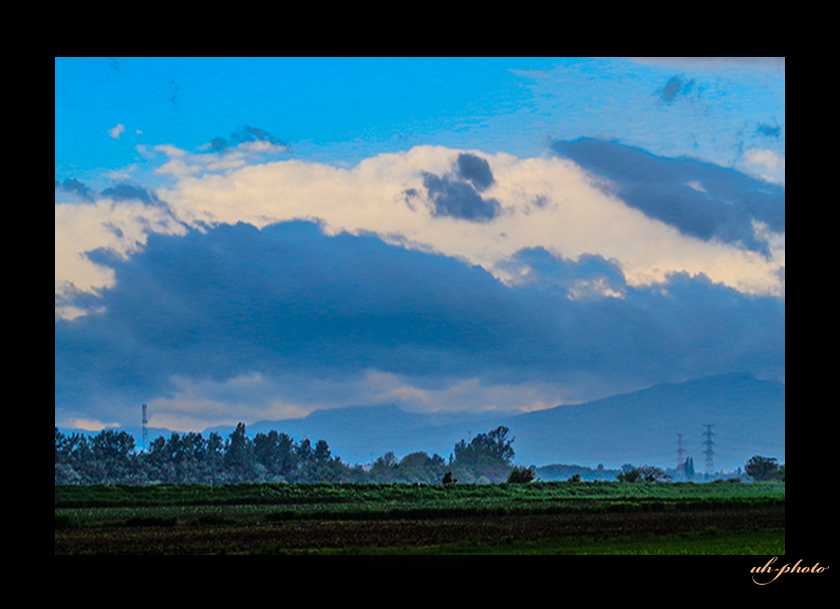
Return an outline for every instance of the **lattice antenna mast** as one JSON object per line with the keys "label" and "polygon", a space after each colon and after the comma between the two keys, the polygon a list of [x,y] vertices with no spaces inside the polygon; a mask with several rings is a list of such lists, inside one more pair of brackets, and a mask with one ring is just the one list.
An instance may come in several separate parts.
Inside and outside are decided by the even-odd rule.
{"label": "lattice antenna mast", "polygon": [[706,457],[706,474],[714,474],[714,460],[713,462],[714,452],[711,446],[715,443],[711,439],[714,434],[711,430],[712,424],[705,424],[706,430],[703,434],[707,438],[704,442],[705,449],[703,453]]}
{"label": "lattice antenna mast", "polygon": [[142,449],[145,453],[147,442],[147,425],[148,421],[147,416],[147,405],[142,403]]}

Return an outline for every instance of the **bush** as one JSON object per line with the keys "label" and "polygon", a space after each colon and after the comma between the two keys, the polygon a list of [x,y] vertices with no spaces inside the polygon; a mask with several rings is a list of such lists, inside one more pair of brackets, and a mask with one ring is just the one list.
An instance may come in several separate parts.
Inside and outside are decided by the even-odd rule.
{"label": "bush", "polygon": [[453,484],[457,482],[458,481],[457,479],[453,477],[452,472],[446,472],[443,477],[442,482],[445,485]]}
{"label": "bush", "polygon": [[533,466],[529,467],[521,466],[514,466],[509,475],[507,481],[509,483],[526,483],[530,482],[534,479],[536,474]]}
{"label": "bush", "polygon": [[755,454],[746,464],[744,470],[746,475],[755,481],[784,480],[784,464],[779,465],[775,457],[763,457]]}
{"label": "bush", "polygon": [[622,471],[617,475],[617,479],[621,482],[625,482],[632,483],[636,482],[642,479],[642,475],[641,471],[637,468],[633,468],[626,471]]}

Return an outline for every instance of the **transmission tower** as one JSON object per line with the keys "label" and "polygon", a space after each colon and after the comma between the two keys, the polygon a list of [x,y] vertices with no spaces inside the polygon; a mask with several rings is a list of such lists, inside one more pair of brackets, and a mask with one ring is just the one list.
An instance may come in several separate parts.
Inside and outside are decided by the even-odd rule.
{"label": "transmission tower", "polygon": [[687,451],[683,448],[684,444],[682,439],[684,434],[678,432],[677,455],[678,453],[677,466],[677,470],[684,464],[685,460],[684,456]]}
{"label": "transmission tower", "polygon": [[143,452],[145,452],[147,440],[147,425],[148,421],[147,416],[147,405],[142,403],[142,448]]}
{"label": "transmission tower", "polygon": [[705,424],[706,430],[703,434],[706,438],[704,442],[705,449],[703,453],[706,457],[706,474],[710,475],[714,473],[714,463],[713,459],[714,453],[711,446],[715,443],[711,439],[714,434],[711,430],[712,424]]}

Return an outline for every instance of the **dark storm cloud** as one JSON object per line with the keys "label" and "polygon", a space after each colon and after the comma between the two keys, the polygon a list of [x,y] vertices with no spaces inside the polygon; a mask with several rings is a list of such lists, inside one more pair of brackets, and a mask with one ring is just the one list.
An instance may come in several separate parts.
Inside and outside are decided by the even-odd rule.
{"label": "dark storm cloud", "polygon": [[499,265],[502,269],[521,277],[520,284],[541,290],[554,292],[564,297],[578,297],[581,293],[583,284],[595,285],[602,294],[607,290],[617,293],[623,292],[627,287],[626,280],[618,262],[607,260],[600,256],[591,254],[581,255],[575,262],[556,257],[542,247],[521,249],[508,261]]}
{"label": "dark storm cloud", "polygon": [[735,170],[688,158],[669,158],[656,156],[639,149],[613,142],[583,138],[578,140],[555,142],[551,147],[557,154],[571,159],[586,169],[607,179],[623,201],[648,215],[678,228],[683,233],[706,241],[716,238],[728,243],[740,244],[753,251],[767,253],[767,245],[755,238],[753,220],[764,222],[775,232],[785,232],[785,188],[758,180]]}
{"label": "dark storm cloud", "polygon": [[[221,381],[257,371],[266,376],[292,374],[318,378],[357,374],[373,369],[420,378],[482,378],[491,383],[542,381],[558,383],[583,375],[639,385],[668,379],[740,370],[784,375],[784,303],[774,299],[750,298],[701,278],[674,276],[664,290],[627,288],[618,266],[595,255],[571,262],[539,250],[522,250],[515,263],[532,268],[529,284],[507,288],[481,268],[466,266],[450,258],[389,246],[373,236],[324,236],[315,224],[292,222],[259,229],[242,224],[189,232],[185,237],[150,235],[145,250],[126,260],[91,253],[92,260],[113,267],[117,283],[98,300],[103,312],[55,323],[56,405],[80,403],[94,395],[119,395],[137,401],[174,393],[173,376]],[[624,292],[624,298],[570,299],[568,286],[585,279],[603,280]]]}
{"label": "dark storm cloud", "polygon": [[[494,219],[501,211],[501,206],[496,199],[483,197],[480,193],[493,184],[494,180],[489,164],[486,160],[468,153],[461,153],[455,162],[452,173],[441,176],[427,172],[422,173],[424,187],[434,215],[450,217],[475,222],[486,222]],[[419,195],[417,189],[407,189],[404,193],[407,203],[411,206],[411,200]]]}
{"label": "dark storm cloud", "polygon": [[458,155],[457,164],[457,170],[459,175],[463,178],[472,182],[476,190],[480,191],[484,190],[494,183],[494,179],[489,164],[486,160],[471,154],[466,153],[462,153]]}
{"label": "dark storm cloud", "polygon": [[249,126],[245,126],[233,133],[228,138],[220,137],[215,138],[205,147],[213,152],[218,152],[228,148],[235,147],[240,144],[246,142],[253,142],[260,141],[267,142],[275,146],[288,149],[288,145],[264,130],[259,128]]}
{"label": "dark storm cloud", "polygon": [[89,202],[93,202],[95,193],[88,188],[85,184],[75,179],[66,179],[61,182],[55,180],[55,188],[56,190],[60,189],[66,192],[74,193],[83,200]]}
{"label": "dark storm cloud", "polygon": [[437,216],[446,216],[476,222],[484,222],[492,220],[501,212],[501,205],[494,199],[485,199],[478,193],[473,185],[466,181],[454,180],[448,176],[441,177],[427,172],[423,172],[423,184],[433,205],[433,214]]}
{"label": "dark storm cloud", "polygon": [[101,193],[102,196],[116,200],[136,200],[150,204],[161,204],[161,202],[154,193],[142,187],[128,183],[122,183],[115,186],[104,189]]}
{"label": "dark storm cloud", "polygon": [[100,192],[91,189],[80,181],[73,179],[66,179],[61,182],[55,181],[55,188],[75,194],[86,202],[93,202],[98,198],[104,197],[117,201],[123,201],[134,200],[153,205],[166,206],[152,191],[140,186],[124,182],[105,189]]}
{"label": "dark storm cloud", "polygon": [[324,236],[316,225],[294,222],[258,230],[248,225],[224,226],[178,238],[150,235],[145,251],[124,262],[101,253],[90,255],[96,262],[114,267],[117,286],[104,292],[100,304],[105,312],[56,324],[56,402],[92,387],[150,395],[166,392],[172,375],[223,380],[256,370],[263,373],[350,374],[370,368],[411,375],[473,375],[487,369],[506,367],[508,357],[516,359],[523,336],[548,332],[534,321],[523,327],[528,312],[494,278],[479,268],[468,268],[451,259],[391,247],[372,237]]}

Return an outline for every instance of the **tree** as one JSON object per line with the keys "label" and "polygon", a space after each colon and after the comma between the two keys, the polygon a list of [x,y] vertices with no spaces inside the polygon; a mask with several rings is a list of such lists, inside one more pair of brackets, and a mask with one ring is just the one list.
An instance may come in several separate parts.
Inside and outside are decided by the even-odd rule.
{"label": "tree", "polygon": [[331,451],[329,448],[328,444],[325,440],[321,439],[316,444],[313,455],[313,460],[315,464],[322,465],[328,463],[331,457]]}
{"label": "tree", "polygon": [[72,484],[83,484],[87,482],[82,471],[83,460],[79,450],[79,445],[82,440],[87,448],[87,442],[85,437],[78,434],[66,436],[55,426],[55,485]]}
{"label": "tree", "polygon": [[57,426],[55,428],[55,463],[67,463],[69,460],[69,449],[70,443],[68,438],[61,432]]}
{"label": "tree", "polygon": [[294,440],[286,434],[271,430],[267,433],[259,433],[253,438],[255,458],[263,465],[269,477],[287,479],[292,473],[296,466],[296,457],[294,451]]}
{"label": "tree", "polygon": [[374,482],[394,482],[397,478],[397,459],[393,451],[388,451],[387,453],[377,458],[372,465],[369,472],[370,479]]}
{"label": "tree", "polygon": [[457,474],[464,482],[504,482],[510,473],[511,461],[514,455],[514,451],[511,445],[514,439],[508,437],[509,429],[504,426],[500,426],[489,433],[479,433],[468,445],[463,439],[454,446],[454,457],[451,461],[451,465],[455,468]]}
{"label": "tree", "polygon": [[289,482],[303,482],[301,483],[326,481],[337,482],[343,480],[346,474],[350,473],[347,467],[341,462],[339,457],[332,457],[328,444],[325,440],[318,440],[314,448],[309,438],[304,438],[294,451],[297,458],[297,466]]}
{"label": "tree", "polygon": [[683,471],[686,477],[690,480],[692,479],[695,472],[694,463],[692,457],[687,457],[683,467]]}
{"label": "tree", "polygon": [[314,482],[327,481],[336,482],[341,479],[343,467],[338,457],[332,458],[328,443],[322,439],[317,441],[312,454],[311,460],[303,473],[302,481]]}
{"label": "tree", "polygon": [[252,442],[246,434],[244,423],[240,422],[235,429],[230,435],[226,443],[224,458],[224,466],[227,473],[232,477],[234,481],[252,481],[256,478],[253,466],[256,461],[252,460],[254,447]]}
{"label": "tree", "polygon": [[135,440],[131,435],[124,431],[117,432],[112,430],[104,430],[92,438],[92,446],[93,454],[95,458],[116,460],[120,461],[128,458],[135,448]]}
{"label": "tree", "polygon": [[296,453],[301,467],[305,467],[312,460],[313,452],[311,442],[308,438],[304,438],[296,448]]}
{"label": "tree", "polygon": [[135,457],[135,439],[125,431],[103,430],[89,439],[89,457],[81,470],[91,483],[129,483],[135,480],[137,472]]}
{"label": "tree", "polygon": [[664,481],[670,479],[670,475],[666,474],[661,468],[655,466],[645,465],[638,469],[641,476],[646,482],[653,482]]}
{"label": "tree", "polygon": [[514,458],[514,450],[511,446],[515,438],[506,439],[510,429],[504,426],[500,426],[487,434],[478,434],[472,443],[477,448],[492,458],[508,463]]}
{"label": "tree", "polygon": [[445,485],[453,484],[457,482],[458,481],[457,479],[453,477],[453,475],[451,471],[447,471],[444,475],[442,479],[442,483]]}
{"label": "tree", "polygon": [[529,483],[535,478],[536,474],[534,467],[514,466],[509,475],[507,481],[509,483]]}
{"label": "tree", "polygon": [[755,455],[746,464],[744,470],[747,476],[756,481],[779,480],[784,480],[784,465],[779,466],[775,457],[766,457]]}
{"label": "tree", "polygon": [[640,469],[636,468],[630,464],[626,464],[622,467],[622,471],[617,475],[617,479],[622,482],[634,483],[642,479],[642,475]]}
{"label": "tree", "polygon": [[430,484],[440,481],[442,475],[446,466],[444,459],[440,455],[436,454],[430,456],[426,451],[417,451],[405,455],[400,461],[396,468],[396,475],[397,481]]}
{"label": "tree", "polygon": [[480,433],[467,445],[463,439],[454,446],[455,459],[464,462],[473,462],[483,459],[491,459],[509,464],[515,454],[512,445],[514,438],[508,439],[509,427],[501,426],[486,434]]}
{"label": "tree", "polygon": [[154,479],[173,483],[188,484],[205,483],[212,479],[211,466],[208,451],[208,442],[200,433],[190,432],[183,435],[173,432],[167,440],[161,437],[151,442],[143,460],[147,463],[147,474]]}
{"label": "tree", "polygon": [[417,451],[406,455],[402,458],[399,465],[403,468],[410,469],[414,469],[421,468],[428,465],[431,465],[432,461],[428,454],[424,451]]}

